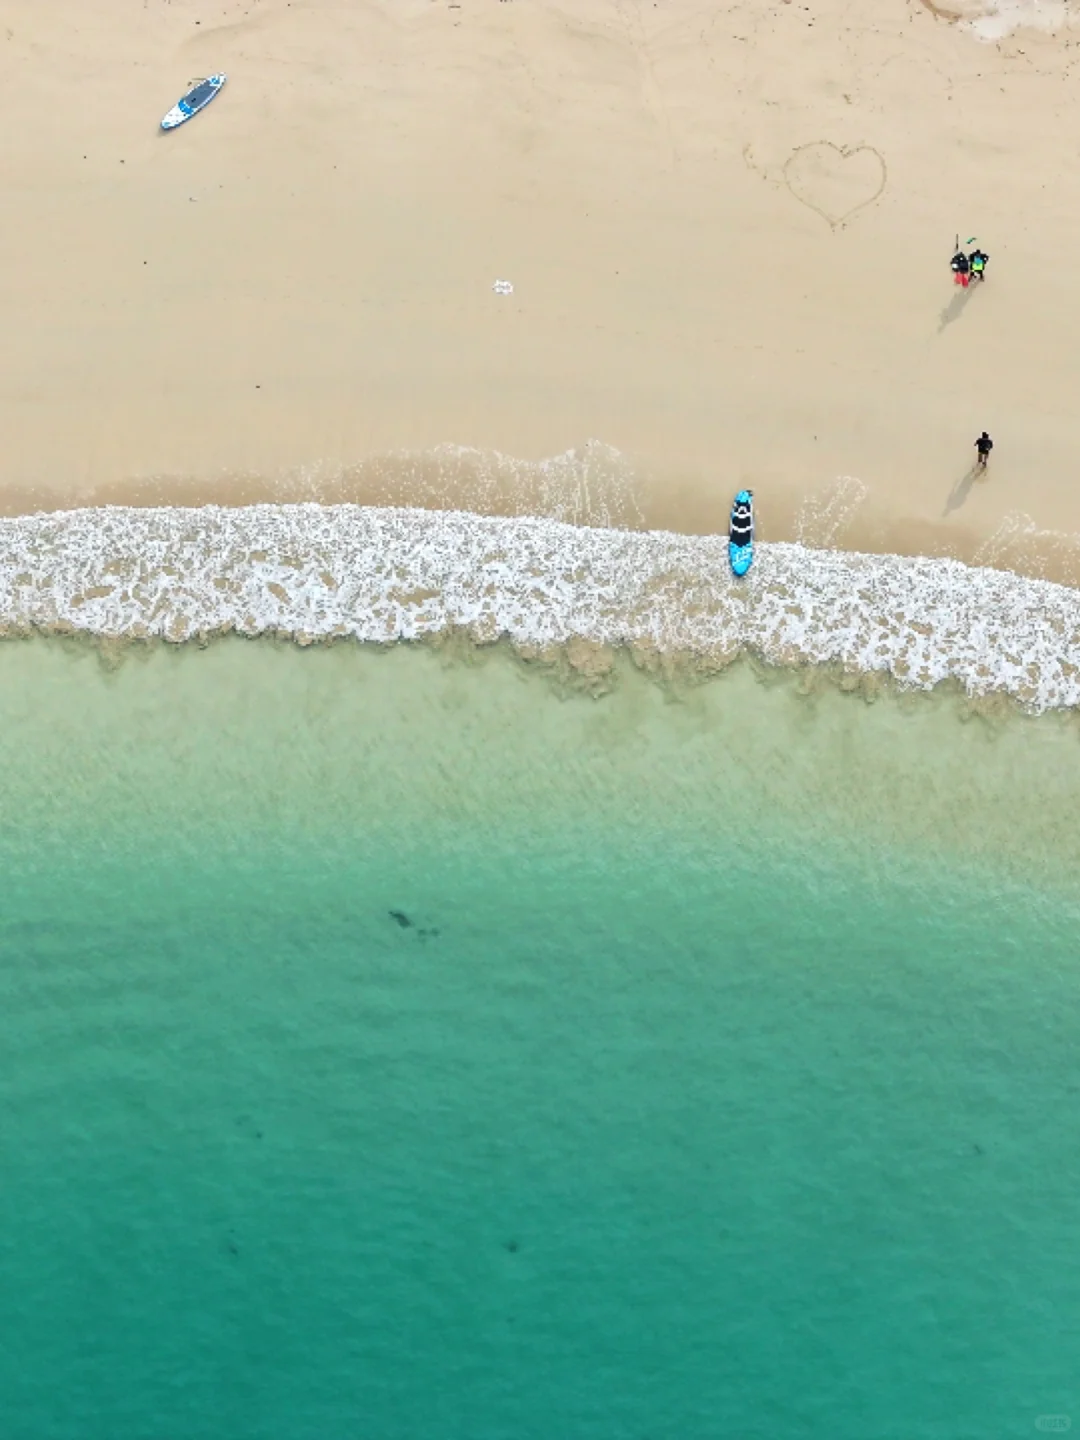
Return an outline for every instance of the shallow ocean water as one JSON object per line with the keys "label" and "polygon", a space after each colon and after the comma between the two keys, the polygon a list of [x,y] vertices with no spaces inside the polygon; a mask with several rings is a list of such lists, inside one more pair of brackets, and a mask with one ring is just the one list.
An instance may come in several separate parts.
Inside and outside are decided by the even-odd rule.
{"label": "shallow ocean water", "polygon": [[1022,1436],[1045,1415],[1078,1415],[1080,1117],[1079,732],[1071,716],[976,715],[950,696],[881,697],[873,706],[814,679],[738,666],[709,684],[674,692],[624,668],[613,693],[593,700],[496,652],[312,648],[230,640],[202,649],[129,648],[114,669],[83,643],[38,640],[0,645],[0,1092],[4,1096],[0,1401],[10,1437],[378,1437],[605,1440]]}

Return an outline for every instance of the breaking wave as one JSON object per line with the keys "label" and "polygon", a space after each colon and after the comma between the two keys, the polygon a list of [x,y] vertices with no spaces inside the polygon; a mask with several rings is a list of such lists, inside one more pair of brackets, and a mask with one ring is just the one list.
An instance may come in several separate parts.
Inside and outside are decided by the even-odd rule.
{"label": "breaking wave", "polygon": [[1080,706],[1080,591],[954,560],[858,554],[785,543],[762,544],[748,580],[732,579],[724,538],[580,527],[548,519],[484,517],[463,512],[302,504],[219,508],[100,508],[0,519],[0,625],[5,633],[81,633],[109,640],[161,638],[176,643],[227,632],[282,635],[303,643],[339,637],[386,644],[462,632],[478,645],[506,639],[528,656],[564,651],[602,667],[611,651],[628,647],[641,662],[657,665],[683,657],[702,670],[720,669],[745,651],[778,666],[829,665],[851,674],[888,675],[902,686],[926,689],[951,679],[973,697],[1005,693],[1030,710]]}

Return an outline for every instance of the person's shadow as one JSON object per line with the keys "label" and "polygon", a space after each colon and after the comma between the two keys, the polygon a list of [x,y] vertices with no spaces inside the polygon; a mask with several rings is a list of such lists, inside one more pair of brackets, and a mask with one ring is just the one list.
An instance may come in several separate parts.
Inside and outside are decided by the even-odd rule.
{"label": "person's shadow", "polygon": [[972,282],[966,287],[958,287],[948,305],[944,307],[939,316],[938,334],[942,333],[947,326],[959,319],[972,296],[977,284],[982,282]]}
{"label": "person's shadow", "polygon": [[976,461],[971,466],[964,476],[955,483],[947,499],[943,516],[947,516],[961,507],[965,502],[976,479],[984,472],[984,468]]}

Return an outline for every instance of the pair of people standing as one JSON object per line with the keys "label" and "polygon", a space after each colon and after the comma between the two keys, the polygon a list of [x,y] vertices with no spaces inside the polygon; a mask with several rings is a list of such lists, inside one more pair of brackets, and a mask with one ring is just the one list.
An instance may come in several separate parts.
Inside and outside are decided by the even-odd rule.
{"label": "pair of people standing", "polygon": [[[961,250],[957,241],[956,252],[953,257],[951,263],[955,284],[967,288],[973,279],[984,281],[986,267],[989,257],[980,247],[967,254]],[[977,468],[985,469],[994,444],[988,433],[984,430],[974,443],[977,453]]]}
{"label": "pair of people standing", "polygon": [[985,270],[989,257],[982,249],[974,249],[969,255],[958,248],[951,261],[951,266],[954,276],[954,283],[967,288],[972,279],[983,281],[985,277]]}

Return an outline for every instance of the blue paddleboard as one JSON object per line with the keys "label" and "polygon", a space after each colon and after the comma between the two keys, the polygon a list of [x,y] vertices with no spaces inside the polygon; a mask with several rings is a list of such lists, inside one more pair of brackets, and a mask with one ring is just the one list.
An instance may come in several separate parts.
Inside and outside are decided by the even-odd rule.
{"label": "blue paddleboard", "polygon": [[161,122],[161,129],[169,130],[183,124],[207,105],[217,94],[225,83],[227,77],[223,72],[194,82],[192,87],[164,117]]}
{"label": "blue paddleboard", "polygon": [[747,573],[753,561],[754,533],[753,491],[741,490],[736,494],[732,507],[729,531],[729,558],[733,574],[741,577]]}

